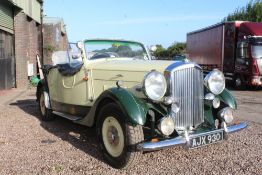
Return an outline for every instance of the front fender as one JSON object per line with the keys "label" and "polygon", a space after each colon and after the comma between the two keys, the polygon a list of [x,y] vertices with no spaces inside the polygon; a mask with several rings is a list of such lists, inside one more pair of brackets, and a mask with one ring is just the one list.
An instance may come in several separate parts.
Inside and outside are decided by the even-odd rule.
{"label": "front fender", "polygon": [[144,125],[146,121],[146,116],[149,108],[147,104],[140,99],[134,96],[132,93],[125,89],[121,88],[111,88],[104,92],[105,93],[104,95],[112,99],[119,105],[122,110],[126,115],[128,117],[127,120],[129,122],[136,125],[137,124]]}
{"label": "front fender", "polygon": [[96,117],[99,112],[100,108],[104,105],[108,103],[113,102],[119,105],[119,106],[125,114],[126,116],[125,120],[130,123],[134,125],[144,125],[146,121],[147,111],[148,113],[149,108],[147,104],[143,101],[140,99],[136,97],[129,91],[125,89],[121,88],[112,88],[103,92],[95,102],[90,111],[86,116],[86,117],[81,120],[75,122],[77,123],[88,126],[94,126]]}
{"label": "front fender", "polygon": [[41,90],[43,90],[47,92],[49,92],[48,89],[47,85],[46,84],[45,80],[40,80],[37,85],[36,95],[37,101],[39,100],[41,92]]}
{"label": "front fender", "polygon": [[221,101],[233,109],[237,109],[237,105],[236,100],[235,98],[229,90],[225,89],[224,90],[218,97]]}

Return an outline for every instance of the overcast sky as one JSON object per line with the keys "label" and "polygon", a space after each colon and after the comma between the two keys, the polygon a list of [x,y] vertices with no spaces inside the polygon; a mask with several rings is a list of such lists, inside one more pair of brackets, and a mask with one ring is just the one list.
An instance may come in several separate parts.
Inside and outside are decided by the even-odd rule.
{"label": "overcast sky", "polygon": [[220,22],[224,17],[233,12],[236,8],[245,6],[250,1],[246,0],[220,0],[218,1],[206,0],[126,0],[44,0],[44,14],[50,17],[59,17],[63,18],[66,25],[69,41],[74,42],[88,38],[120,38],[141,41],[148,45],[161,44],[166,47],[170,45],[174,42],[186,42],[186,33]]}

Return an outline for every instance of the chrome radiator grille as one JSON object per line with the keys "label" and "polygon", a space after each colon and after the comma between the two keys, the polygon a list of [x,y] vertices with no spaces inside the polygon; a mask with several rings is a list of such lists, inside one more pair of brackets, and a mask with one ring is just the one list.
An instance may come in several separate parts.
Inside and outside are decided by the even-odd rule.
{"label": "chrome radiator grille", "polygon": [[174,99],[178,102],[180,106],[180,110],[177,114],[173,114],[175,118],[176,125],[176,129],[179,130],[184,130],[192,128],[190,127],[195,127],[202,123],[204,120],[203,107],[203,74],[201,69],[197,67],[188,67],[190,68],[186,68],[174,70],[171,76],[172,81],[171,84],[171,91]]}

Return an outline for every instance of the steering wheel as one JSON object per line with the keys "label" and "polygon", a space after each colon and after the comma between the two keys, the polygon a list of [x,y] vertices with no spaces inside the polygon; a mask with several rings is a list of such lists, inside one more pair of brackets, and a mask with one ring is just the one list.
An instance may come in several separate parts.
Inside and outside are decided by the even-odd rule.
{"label": "steering wheel", "polygon": [[116,53],[112,52],[107,52],[103,53],[96,53],[89,59],[93,59],[106,58],[111,58],[118,57],[120,56]]}
{"label": "steering wheel", "polygon": [[105,52],[110,55],[111,58],[118,57],[120,57],[117,53],[113,52]]}
{"label": "steering wheel", "polygon": [[89,59],[94,59],[105,58],[110,57],[110,54],[106,53],[96,53]]}

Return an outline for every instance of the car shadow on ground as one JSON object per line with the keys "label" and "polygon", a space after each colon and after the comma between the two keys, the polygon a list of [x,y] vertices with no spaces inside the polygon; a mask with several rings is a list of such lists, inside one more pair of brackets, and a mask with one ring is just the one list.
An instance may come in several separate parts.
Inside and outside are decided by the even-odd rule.
{"label": "car shadow on ground", "polygon": [[[9,105],[18,107],[25,112],[31,116],[35,117],[36,118],[40,121],[41,125],[45,130],[54,135],[69,143],[76,148],[83,151],[88,154],[100,161],[106,163],[103,159],[102,154],[98,145],[98,141],[97,141],[95,132],[95,128],[91,128],[77,124],[74,123],[68,120],[58,116],[56,116],[54,121],[50,121],[46,122],[41,120],[40,117],[40,113],[38,108],[38,104],[35,99],[28,99],[24,100],[17,100],[17,101],[10,104]],[[51,144],[54,142],[51,140],[46,139],[48,140],[42,140],[41,143],[44,143]]]}

